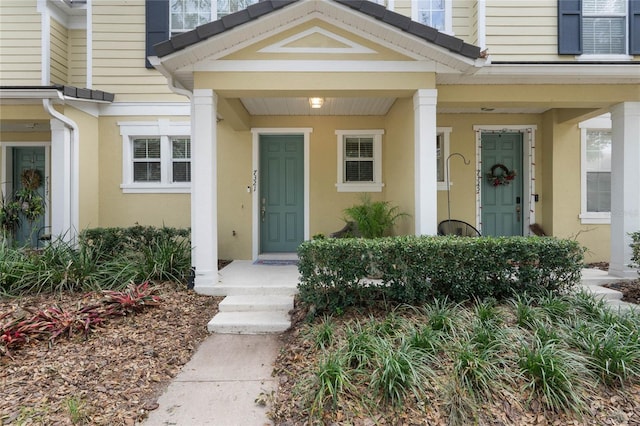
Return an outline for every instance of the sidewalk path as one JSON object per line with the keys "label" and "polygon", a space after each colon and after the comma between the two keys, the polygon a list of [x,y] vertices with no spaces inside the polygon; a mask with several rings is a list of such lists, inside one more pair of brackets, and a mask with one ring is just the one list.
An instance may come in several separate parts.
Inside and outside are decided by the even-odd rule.
{"label": "sidewalk path", "polygon": [[274,424],[267,417],[266,408],[257,405],[255,401],[262,393],[269,394],[276,389],[277,383],[275,378],[271,377],[273,367],[280,345],[277,335],[246,335],[212,334],[199,347],[192,358],[183,368],[158,400],[159,408],[149,413],[149,418],[142,423],[145,426],[164,426],[168,425],[189,426],[211,425],[222,426],[261,426]]}

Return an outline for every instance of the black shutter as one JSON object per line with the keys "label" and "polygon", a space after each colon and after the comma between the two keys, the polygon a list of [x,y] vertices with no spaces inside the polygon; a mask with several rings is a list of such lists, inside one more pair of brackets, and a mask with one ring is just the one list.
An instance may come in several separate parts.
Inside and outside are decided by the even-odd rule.
{"label": "black shutter", "polygon": [[629,18],[629,55],[640,55],[640,0],[629,0]]}
{"label": "black shutter", "polygon": [[563,55],[573,55],[582,54],[582,0],[558,0],[558,54]]}
{"label": "black shutter", "polygon": [[154,68],[147,59],[148,56],[155,56],[153,45],[167,40],[170,38],[169,33],[169,0],[145,0],[146,26],[146,47],[145,64],[146,68]]}

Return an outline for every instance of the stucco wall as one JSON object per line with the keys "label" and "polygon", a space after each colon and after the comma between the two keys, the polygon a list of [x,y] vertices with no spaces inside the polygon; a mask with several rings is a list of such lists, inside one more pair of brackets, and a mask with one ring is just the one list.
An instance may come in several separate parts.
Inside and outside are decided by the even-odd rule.
{"label": "stucco wall", "polygon": [[[117,122],[122,121],[149,121],[150,117],[128,116],[126,117],[102,117],[99,122],[100,141],[98,150],[100,158],[99,165],[99,220],[100,226],[132,226],[136,224],[157,226],[186,227],[190,226],[190,194],[124,194],[120,187],[122,180],[122,140]],[[180,121],[185,121],[186,117],[172,117],[171,120]]]}

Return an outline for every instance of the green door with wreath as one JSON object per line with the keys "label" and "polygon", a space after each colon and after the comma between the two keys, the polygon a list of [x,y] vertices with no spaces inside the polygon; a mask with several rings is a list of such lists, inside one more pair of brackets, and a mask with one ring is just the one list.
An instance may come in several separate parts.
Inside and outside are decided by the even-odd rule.
{"label": "green door with wreath", "polygon": [[504,132],[494,133],[482,133],[481,142],[481,169],[482,173],[481,194],[481,222],[482,236],[512,236],[523,235],[523,214],[522,209],[523,201],[522,156],[523,137],[521,132]]}
{"label": "green door with wreath", "polygon": [[38,247],[38,235],[44,233],[45,219],[44,209],[45,191],[45,172],[46,156],[45,147],[14,147],[12,151],[13,162],[12,193],[14,198],[20,199],[21,194],[34,203],[40,203],[40,214],[38,214],[37,205],[29,206],[23,202],[20,207],[27,210],[19,212],[20,224],[14,234],[14,243],[20,246]]}

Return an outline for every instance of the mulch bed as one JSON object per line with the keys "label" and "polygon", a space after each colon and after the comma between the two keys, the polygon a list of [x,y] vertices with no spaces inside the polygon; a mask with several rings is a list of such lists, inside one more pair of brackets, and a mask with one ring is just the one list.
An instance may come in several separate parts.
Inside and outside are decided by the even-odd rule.
{"label": "mulch bed", "polygon": [[[180,370],[207,335],[206,324],[216,313],[220,297],[202,296],[171,283],[159,284],[159,294],[163,300],[159,306],[149,307],[141,313],[109,320],[104,326],[94,331],[86,338],[80,335],[69,338],[60,337],[53,342],[33,341],[11,352],[11,356],[0,356],[0,424],[47,424],[132,425],[146,417],[147,412],[157,408],[156,399]],[[34,296],[0,301],[0,312],[9,312],[18,317],[23,314],[24,308],[40,309],[53,306],[68,308],[89,304],[98,299],[99,295],[66,294],[62,295]]]}

